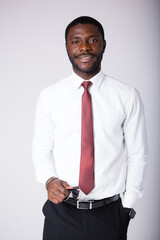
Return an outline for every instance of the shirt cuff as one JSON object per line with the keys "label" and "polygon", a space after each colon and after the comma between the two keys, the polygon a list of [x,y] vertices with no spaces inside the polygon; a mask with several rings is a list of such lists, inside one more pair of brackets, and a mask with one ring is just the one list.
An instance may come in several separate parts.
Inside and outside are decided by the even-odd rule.
{"label": "shirt cuff", "polygon": [[122,204],[124,208],[131,208],[135,209],[136,204],[137,202],[137,198],[134,194],[130,193],[125,193],[123,199],[122,200]]}
{"label": "shirt cuff", "polygon": [[39,177],[37,175],[36,181],[37,179],[37,182],[41,183],[45,186],[46,186],[46,182],[52,177],[57,178],[56,174],[50,173],[48,174],[47,174],[43,176]]}

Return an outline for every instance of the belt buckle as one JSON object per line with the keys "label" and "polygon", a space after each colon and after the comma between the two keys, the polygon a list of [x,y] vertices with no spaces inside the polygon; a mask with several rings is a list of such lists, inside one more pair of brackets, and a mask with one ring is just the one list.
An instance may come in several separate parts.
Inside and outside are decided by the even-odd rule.
{"label": "belt buckle", "polygon": [[[86,210],[90,209],[91,211],[92,207],[93,209],[92,204],[94,201],[88,200],[90,201],[83,201],[77,200],[77,209],[81,209]],[[89,209],[88,207],[84,208],[86,207],[80,207],[80,203],[89,203]]]}

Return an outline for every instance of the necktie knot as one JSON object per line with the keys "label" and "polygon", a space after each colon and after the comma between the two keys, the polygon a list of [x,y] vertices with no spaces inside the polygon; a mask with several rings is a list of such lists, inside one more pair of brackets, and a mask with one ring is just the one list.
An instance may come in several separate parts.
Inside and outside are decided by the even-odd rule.
{"label": "necktie knot", "polygon": [[92,84],[92,82],[90,81],[84,81],[81,85],[83,86],[85,90],[88,90],[89,86],[93,85]]}

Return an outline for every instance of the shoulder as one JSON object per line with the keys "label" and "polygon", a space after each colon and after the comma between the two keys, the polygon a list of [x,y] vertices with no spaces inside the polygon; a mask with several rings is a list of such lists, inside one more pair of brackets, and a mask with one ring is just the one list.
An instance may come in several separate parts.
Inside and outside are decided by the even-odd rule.
{"label": "shoulder", "polygon": [[41,94],[44,96],[48,96],[52,95],[50,96],[56,95],[60,93],[60,91],[63,91],[69,84],[71,80],[70,76],[65,78],[64,78],[60,80],[54,84],[51,85],[41,90]]}
{"label": "shoulder", "polygon": [[131,86],[130,85],[123,82],[122,81],[108,75],[105,75],[104,82],[104,84],[108,90],[109,89],[113,94],[120,96],[119,97],[125,101],[129,101],[127,100],[132,99],[136,97],[139,97],[139,93],[135,87]]}
{"label": "shoulder", "polygon": [[129,86],[131,85],[125,83],[120,80],[115,78],[108,75],[105,75],[105,82],[108,86],[109,87],[115,90],[116,91],[124,93],[131,93],[135,91],[137,90],[132,86]]}
{"label": "shoulder", "polygon": [[54,84],[51,85],[41,90],[40,95],[39,93],[39,98],[43,100],[43,102],[55,104],[58,102],[61,102],[64,96],[66,96],[67,91],[68,92],[72,85],[72,77],[70,76],[65,78],[64,78],[60,80]]}
{"label": "shoulder", "polygon": [[60,80],[54,84],[51,85],[41,90],[39,94],[38,101],[38,105],[43,106],[45,106],[47,108],[52,107],[56,104],[61,101],[66,91],[66,88],[72,84],[70,84],[71,78],[69,77],[67,77]]}

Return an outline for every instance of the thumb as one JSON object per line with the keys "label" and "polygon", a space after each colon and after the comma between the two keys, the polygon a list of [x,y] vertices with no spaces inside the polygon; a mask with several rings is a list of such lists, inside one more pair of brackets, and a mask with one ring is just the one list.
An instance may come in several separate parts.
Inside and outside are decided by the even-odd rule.
{"label": "thumb", "polygon": [[67,189],[69,190],[75,188],[71,186],[67,183],[68,182],[63,181],[62,185]]}

